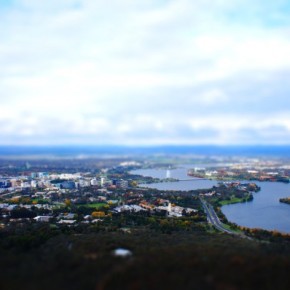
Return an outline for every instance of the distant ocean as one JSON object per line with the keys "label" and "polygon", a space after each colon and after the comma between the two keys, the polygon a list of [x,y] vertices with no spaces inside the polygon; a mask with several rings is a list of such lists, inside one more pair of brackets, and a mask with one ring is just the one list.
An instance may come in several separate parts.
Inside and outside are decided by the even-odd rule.
{"label": "distant ocean", "polygon": [[290,145],[279,145],[272,146],[268,145],[258,146],[216,146],[212,145],[184,146],[148,146],[144,147],[124,146],[114,146],[110,145],[106,146],[71,146],[67,145],[65,146],[0,146],[0,156],[8,157],[9,156],[51,156],[60,157],[89,156],[99,156],[103,155],[116,156],[127,155],[125,156],[144,155],[153,155],[157,154],[172,155],[185,155],[224,156],[237,156],[260,157],[264,156],[267,157],[290,157]]}

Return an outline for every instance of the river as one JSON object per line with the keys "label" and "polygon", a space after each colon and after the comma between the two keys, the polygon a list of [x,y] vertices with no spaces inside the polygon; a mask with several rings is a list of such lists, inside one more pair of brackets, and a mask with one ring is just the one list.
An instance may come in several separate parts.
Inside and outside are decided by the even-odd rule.
{"label": "river", "polygon": [[[222,209],[228,220],[242,226],[245,226],[251,228],[260,228],[268,230],[277,230],[281,232],[290,233],[290,205],[284,204],[279,202],[279,199],[285,197],[290,197],[290,184],[288,184],[277,182],[254,182],[262,188],[258,193],[254,193],[254,199],[250,202],[227,205],[223,206]],[[194,165],[186,165],[171,170],[161,169],[143,169],[132,171],[133,174],[139,174],[145,176],[150,176],[156,178],[163,178],[170,177],[178,179],[188,179],[188,181],[168,182],[156,183],[143,185],[143,187],[154,188],[161,190],[178,190],[183,191],[210,188],[218,183],[216,181],[208,180],[200,180],[196,178],[189,178],[187,175],[187,168],[204,167],[206,166]]]}

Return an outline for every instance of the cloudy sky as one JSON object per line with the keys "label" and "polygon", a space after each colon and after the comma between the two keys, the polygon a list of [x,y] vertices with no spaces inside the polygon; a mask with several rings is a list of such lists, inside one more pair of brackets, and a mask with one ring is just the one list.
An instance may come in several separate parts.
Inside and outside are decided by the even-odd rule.
{"label": "cloudy sky", "polygon": [[0,0],[0,144],[129,144],[134,145],[169,144],[290,144],[290,3],[286,0],[133,0]]}

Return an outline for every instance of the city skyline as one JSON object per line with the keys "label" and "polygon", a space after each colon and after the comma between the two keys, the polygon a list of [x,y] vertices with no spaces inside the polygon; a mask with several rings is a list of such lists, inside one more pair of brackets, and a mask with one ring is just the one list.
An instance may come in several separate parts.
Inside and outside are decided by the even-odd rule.
{"label": "city skyline", "polygon": [[214,144],[219,145],[290,144],[290,86],[288,81],[290,69],[289,4],[285,1],[218,1],[130,1],[78,1],[72,0],[43,3],[33,0],[1,1],[0,8],[1,41],[0,48],[0,125],[2,129],[0,145],[54,145],[75,144],[111,145]]}

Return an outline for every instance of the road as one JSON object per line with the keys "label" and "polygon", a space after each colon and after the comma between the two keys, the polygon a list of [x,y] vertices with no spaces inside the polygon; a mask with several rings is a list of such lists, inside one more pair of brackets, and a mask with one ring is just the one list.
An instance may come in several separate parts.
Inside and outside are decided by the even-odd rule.
{"label": "road", "polygon": [[[11,195],[11,196],[16,193],[18,192],[12,191],[14,192],[4,193],[6,194],[1,194],[0,197],[6,197]],[[20,193],[20,192],[19,191],[19,193]]]}
{"label": "road", "polygon": [[217,215],[212,206],[207,203],[204,199],[200,198],[200,200],[203,206],[205,212],[207,216],[208,221],[217,229],[223,232],[234,235],[239,235],[239,234],[235,232],[225,228],[219,219]]}

